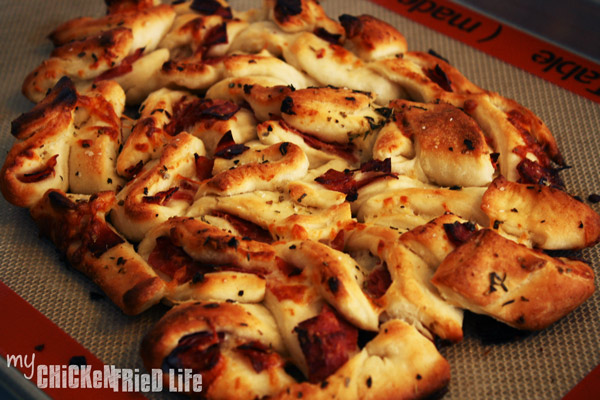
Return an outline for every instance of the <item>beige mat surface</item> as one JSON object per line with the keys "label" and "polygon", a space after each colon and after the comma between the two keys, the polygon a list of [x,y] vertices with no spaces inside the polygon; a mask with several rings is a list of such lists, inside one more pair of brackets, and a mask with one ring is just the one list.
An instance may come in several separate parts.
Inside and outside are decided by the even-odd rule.
{"label": "beige mat surface", "polygon": [[[466,337],[462,343],[440,348],[452,366],[452,380],[443,399],[471,399],[494,398],[519,399],[559,399],[600,362],[600,292],[594,296],[573,313],[544,331],[527,335],[500,329],[484,320],[468,316],[465,325]],[[90,292],[101,292],[84,276],[67,266],[49,241],[40,239],[35,225],[26,211],[12,206],[0,199],[0,279],[106,363],[125,368],[141,368],[138,350],[141,337],[167,308],[159,306],[137,317],[126,317],[106,299],[91,300]],[[329,15],[370,13],[394,25],[406,36],[411,50],[434,50],[446,58],[476,84],[514,99],[531,109],[550,126],[571,169],[562,174],[570,192],[586,200],[591,193],[600,193],[600,106],[564,90],[366,1],[326,0],[323,5]],[[3,158],[14,142],[10,132],[10,121],[33,106],[20,94],[20,86],[24,78],[52,49],[45,36],[60,23],[77,16],[104,14],[102,0],[5,0],[0,11],[0,148]],[[576,254],[592,264],[596,274],[600,274],[600,246]],[[260,1],[232,1],[231,5],[240,8],[259,5]],[[600,203],[592,206],[596,211],[600,211]]]}

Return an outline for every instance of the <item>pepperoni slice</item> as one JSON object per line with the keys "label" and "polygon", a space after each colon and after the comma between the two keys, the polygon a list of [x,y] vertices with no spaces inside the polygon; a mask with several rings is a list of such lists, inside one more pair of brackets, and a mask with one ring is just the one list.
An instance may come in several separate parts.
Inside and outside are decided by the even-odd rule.
{"label": "pepperoni slice", "polygon": [[104,72],[94,79],[94,82],[113,79],[126,74],[133,70],[132,64],[143,56],[144,48],[139,48],[132,54],[124,58],[119,65]]}
{"label": "pepperoni slice", "polygon": [[195,158],[195,165],[197,177],[201,181],[212,178],[212,172],[214,164],[214,160],[208,158],[204,156],[199,156],[198,154],[194,154]]}
{"label": "pepperoni slice", "polygon": [[476,228],[474,224],[470,222],[461,223],[457,221],[451,224],[444,224],[444,229],[449,239],[454,245],[459,246],[466,242],[476,231]]}
{"label": "pepperoni slice", "polygon": [[444,91],[449,92],[453,92],[451,85],[451,81],[446,74],[438,64],[436,64],[435,68],[431,69],[423,69],[423,71],[427,77],[440,86]]}
{"label": "pepperoni slice", "polygon": [[346,201],[354,201],[357,197],[359,189],[379,179],[390,177],[397,178],[396,174],[391,172],[391,159],[387,159],[382,161],[376,160],[363,164],[359,170],[364,173],[369,172],[374,173],[358,181],[353,178],[356,171],[345,170],[343,172],[331,169],[324,174],[314,180],[327,188],[327,189],[341,192],[347,195]]}
{"label": "pepperoni slice", "polygon": [[257,241],[267,243],[272,243],[273,239],[269,231],[264,229],[258,225],[234,215],[221,211],[214,211],[212,215],[226,220],[239,232],[241,236]]}
{"label": "pepperoni slice", "polygon": [[84,243],[94,257],[98,258],[108,250],[120,244],[126,242],[117,234],[103,221],[95,220],[90,225],[89,231],[84,234]]}
{"label": "pepperoni slice", "polygon": [[375,299],[382,297],[391,285],[392,281],[387,265],[384,265],[373,270],[369,275],[365,283],[365,292],[371,297]]}
{"label": "pepperoni slice", "polygon": [[201,14],[206,15],[215,15],[223,17],[225,19],[229,19],[233,18],[232,12],[230,7],[225,7],[220,4],[217,0],[194,0],[189,8]]}
{"label": "pepperoni slice", "polygon": [[225,121],[230,119],[233,115],[239,111],[240,107],[236,104],[229,101],[218,99],[197,99],[188,103],[177,104],[174,108],[173,116],[170,122],[165,126],[165,130],[169,135],[174,136],[185,130],[189,130],[197,123],[204,121]]}
{"label": "pepperoni slice", "polygon": [[172,241],[170,237],[163,236],[156,239],[156,246],[149,255],[148,262],[153,268],[163,273],[179,283],[183,283],[192,279],[196,273],[202,274],[215,271],[217,267],[213,265],[209,265],[201,263],[193,259],[180,247],[175,245]]}
{"label": "pepperoni slice", "polygon": [[55,172],[54,168],[58,162],[56,161],[58,154],[50,158],[42,169],[31,173],[27,173],[22,176],[18,178],[21,182],[26,183],[32,183],[39,182],[46,179],[51,176],[53,176]]}
{"label": "pepperoni slice", "polygon": [[220,333],[204,331],[187,335],[181,338],[177,345],[163,361],[162,366],[163,371],[174,370],[191,369],[195,373],[201,373],[203,380],[203,390],[207,390],[210,383],[216,379],[225,367],[225,361],[222,356],[219,347],[220,342],[224,339],[224,334]]}
{"label": "pepperoni slice", "polygon": [[517,170],[520,176],[519,183],[547,184],[560,189],[564,189],[564,184],[558,173],[560,170],[549,167],[545,167],[537,163],[526,158],[524,158],[517,166]]}
{"label": "pepperoni slice", "polygon": [[354,163],[354,162],[359,161],[354,153],[355,147],[352,143],[344,144],[332,142],[334,143],[325,142],[315,137],[295,129],[282,120],[278,122],[282,128],[301,137],[307,145],[315,149],[324,151],[338,156]]}
{"label": "pepperoni slice", "polygon": [[154,195],[150,196],[145,196],[141,199],[144,203],[149,204],[164,205],[174,194],[178,192],[179,187],[174,187],[164,191],[158,192]]}
{"label": "pepperoni slice", "polygon": [[253,341],[239,346],[235,349],[246,357],[250,362],[254,370],[259,373],[266,369],[274,367],[280,364],[280,360],[277,354],[261,343],[256,341]]}
{"label": "pepperoni slice", "polygon": [[357,350],[358,330],[340,317],[328,306],[324,306],[319,315],[302,322],[293,330],[298,336],[302,350],[307,362],[309,371],[309,381],[313,383],[324,380],[338,369],[349,359],[352,352]]}

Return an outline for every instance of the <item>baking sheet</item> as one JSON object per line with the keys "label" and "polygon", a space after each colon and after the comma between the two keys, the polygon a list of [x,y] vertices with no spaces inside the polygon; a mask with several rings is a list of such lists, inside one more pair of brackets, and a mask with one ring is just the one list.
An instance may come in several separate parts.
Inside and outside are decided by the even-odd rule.
{"label": "baking sheet", "polygon": [[[597,291],[592,298],[565,318],[544,331],[526,335],[513,331],[488,327],[487,320],[467,317],[464,342],[450,346],[442,345],[441,352],[451,363],[452,379],[443,399],[520,398],[559,399],[600,362],[600,296]],[[38,230],[26,211],[15,207],[0,198],[0,279],[74,338],[108,364],[123,368],[143,368],[138,353],[142,336],[167,308],[160,305],[136,317],[125,316],[107,298],[92,300],[92,294],[101,292],[86,277],[67,266],[47,239],[39,239]],[[354,14],[369,13],[394,25],[406,36],[410,50],[434,50],[445,57],[467,77],[480,86],[516,100],[536,113],[552,130],[567,161],[573,168],[561,173],[569,191],[585,200],[591,193],[600,193],[600,179],[598,157],[600,153],[600,106],[489,56],[366,1],[326,0],[322,5],[330,16],[335,18],[342,13]],[[11,0],[4,2],[0,15],[0,148],[4,156],[15,141],[10,134],[10,122],[21,113],[29,110],[33,105],[20,94],[20,87],[24,77],[48,55],[52,47],[46,36],[57,25],[71,18],[87,15],[98,16],[105,12],[102,0],[57,0],[51,1]],[[600,261],[600,245],[576,254],[590,262],[598,276]],[[241,9],[259,5],[260,1],[231,0],[231,6]],[[598,212],[600,206],[591,206]]]}

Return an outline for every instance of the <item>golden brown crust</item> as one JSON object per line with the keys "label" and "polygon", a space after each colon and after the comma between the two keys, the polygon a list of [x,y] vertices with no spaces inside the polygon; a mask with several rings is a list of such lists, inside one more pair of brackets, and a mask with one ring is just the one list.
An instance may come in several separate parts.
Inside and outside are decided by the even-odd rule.
{"label": "golden brown crust", "polygon": [[224,79],[210,88],[207,92],[206,97],[223,99],[232,101],[238,104],[244,104],[245,101],[252,109],[258,121],[264,121],[281,115],[281,106],[283,99],[293,91],[293,87],[284,85],[285,81],[277,78],[266,76],[246,76],[244,77],[236,77]]}
{"label": "golden brown crust", "polygon": [[376,126],[380,125],[384,119],[382,115],[376,112],[371,95],[346,89],[328,87],[326,88],[313,88],[297,90],[292,92],[281,101],[282,119],[293,128],[314,136],[326,142],[343,143],[350,143],[355,139],[369,133]]}
{"label": "golden brown crust", "polygon": [[132,50],[133,37],[130,29],[120,27],[109,31],[102,32],[96,35],[74,42],[65,44],[54,50],[50,58],[44,61],[26,77],[22,87],[23,94],[32,101],[37,102],[43,99],[48,89],[52,88],[63,75],[77,81],[84,81],[93,79],[122,61]]}
{"label": "golden brown crust", "polygon": [[140,115],[117,158],[117,170],[120,175],[131,179],[135,171],[139,172],[138,167],[139,163],[145,164],[149,160],[159,158],[164,147],[172,138],[165,130],[166,125],[171,121],[177,107],[181,107],[195,98],[185,91],[174,91],[164,88],[156,91],[149,95],[140,107]]}
{"label": "golden brown crust", "polygon": [[192,203],[196,192],[198,179],[196,169],[196,158],[205,155],[205,151],[202,141],[184,132],[172,138],[166,145],[159,160],[151,162],[117,194],[117,204],[110,215],[115,225],[125,236],[134,241],[140,241],[148,231],[171,217],[182,215]]}
{"label": "golden brown crust", "polygon": [[531,242],[534,246],[546,249],[577,249],[592,246],[600,240],[600,216],[585,204],[575,199],[563,191],[544,185],[512,183],[501,176],[495,179],[484,194],[481,207],[489,217],[491,221],[500,221],[502,230],[515,236]]}
{"label": "golden brown crust", "polygon": [[442,60],[429,54],[418,52],[407,52],[401,57],[378,60],[370,64],[373,69],[397,84],[408,93],[410,99],[427,103],[443,101],[464,109],[479,125],[488,139],[492,141],[495,151],[500,154],[498,158],[501,174],[515,182],[519,177],[518,164],[527,158],[547,168],[551,160],[564,165],[555,140],[546,125],[529,110],[512,100],[493,92],[483,90],[466,79],[458,70]]}
{"label": "golden brown crust", "polygon": [[[212,347],[211,353],[215,361],[209,364],[211,368],[200,371],[203,375],[202,395],[211,398],[244,398],[250,393],[261,397],[275,394],[294,381],[284,370],[284,349],[275,322],[267,310],[263,306],[211,301],[213,302],[188,302],[169,311],[147,335],[142,342],[141,355],[148,370],[155,368],[195,368],[178,358],[177,346],[181,339],[185,339],[195,334],[214,335],[217,348]],[[259,361],[239,350],[244,346],[261,349],[261,353],[267,355],[268,361],[262,366]],[[265,369],[257,371],[257,364]]]}
{"label": "golden brown crust", "polygon": [[321,193],[309,194],[299,185],[292,190],[291,183],[288,187],[289,195],[273,191],[258,191],[223,197],[204,196],[197,199],[187,212],[188,216],[199,217],[211,224],[234,233],[242,235],[234,226],[229,226],[225,218],[218,213],[224,213],[254,224],[265,230],[269,231],[273,238],[280,240],[286,240],[309,239],[318,241],[332,238],[352,218],[349,205],[345,203],[323,208],[309,202],[309,196],[317,196]]}
{"label": "golden brown crust", "polygon": [[286,61],[300,70],[304,70],[310,76],[324,86],[329,85],[376,93],[378,103],[385,104],[392,99],[404,97],[404,92],[397,84],[374,72],[361,60],[355,55],[341,46],[327,42],[313,34],[307,32],[298,35],[294,41],[288,47],[284,49],[283,54]]}
{"label": "golden brown crust", "polygon": [[327,16],[318,2],[314,0],[283,1],[273,0],[267,0],[263,3],[268,11],[269,19],[273,20],[280,28],[286,32],[315,31],[320,28],[332,35],[339,35],[340,37],[344,35],[344,30],[341,25]]}
{"label": "golden brown crust", "polygon": [[[349,252],[369,251],[371,255],[378,257],[384,268],[388,271],[391,281],[384,293],[379,293],[376,302],[381,306],[382,320],[395,319],[402,319],[417,327],[423,333],[428,336],[432,334],[447,340],[458,341],[462,340],[462,311],[444,302],[435,288],[428,284],[438,265],[427,265],[425,261],[407,248],[398,243],[398,233],[386,227],[374,226],[367,225],[343,232],[349,235],[344,249]],[[373,273],[363,268],[364,273]]]}
{"label": "golden brown crust", "polygon": [[[403,100],[395,100],[389,104],[395,110],[394,119],[402,135],[413,140],[415,149],[415,157],[428,180],[441,186],[483,186],[490,183],[495,171],[491,158],[491,151],[487,144],[485,136],[475,121],[461,110],[451,105],[445,103],[433,104],[426,104],[411,102]],[[378,146],[402,148],[403,137],[396,137],[377,142]],[[400,143],[389,143],[399,141]]]}
{"label": "golden brown crust", "polygon": [[292,143],[284,142],[272,146],[256,149],[249,149],[233,159],[222,161],[223,167],[227,166],[228,170],[224,168],[219,172],[213,171],[214,176],[202,184],[198,191],[198,195],[216,194],[229,195],[267,189],[275,189],[282,186],[284,182],[301,178],[306,173],[309,164],[305,154],[298,146]]}
{"label": "golden brown crust", "polygon": [[99,191],[115,189],[123,182],[115,170],[115,159],[120,143],[120,116],[124,106],[124,92],[115,82],[102,82],[82,94],[75,92],[73,84],[68,78],[63,78],[42,102],[29,113],[23,115],[14,121],[12,129],[15,136],[24,140],[15,144],[10,151],[6,159],[1,173],[0,186],[6,199],[21,207],[31,207],[50,189],[92,194]]}
{"label": "golden brown crust", "polygon": [[274,249],[268,244],[251,240],[245,240],[238,236],[230,234],[218,228],[193,218],[174,217],[150,232],[139,246],[139,252],[147,258],[154,245],[154,240],[164,232],[168,234],[173,242],[184,249],[186,253],[196,260],[213,265],[232,265],[239,269],[251,272],[265,273],[273,269],[276,261]]}
{"label": "golden brown crust", "polygon": [[113,81],[103,81],[98,83],[91,89],[79,96],[77,107],[74,117],[75,131],[71,140],[69,156],[69,191],[74,193],[91,194],[105,190],[116,190],[124,184],[124,180],[116,173],[115,162],[121,143],[121,126],[120,117],[124,108],[125,94],[120,86]]}
{"label": "golden brown crust", "polygon": [[38,225],[42,233],[50,238],[76,269],[82,272],[95,282],[117,306],[127,314],[134,315],[139,313],[159,302],[163,295],[165,286],[148,265],[138,254],[105,220],[106,213],[115,202],[114,192],[104,192],[93,196],[88,199],[71,199],[61,191],[51,190],[31,209],[31,215]]}
{"label": "golden brown crust", "polygon": [[345,44],[363,60],[368,62],[377,59],[401,55],[407,51],[407,43],[405,37],[392,26],[380,20],[369,15],[361,15],[356,17],[345,14],[338,17],[346,32],[347,40]]}
{"label": "golden brown crust", "polygon": [[[65,139],[66,133],[73,129],[73,119],[72,114],[77,102],[77,95],[71,81],[63,78],[42,102],[34,107],[29,113],[23,114],[12,123],[12,134],[22,140],[14,145],[6,158],[2,168],[0,184],[4,197],[10,202],[21,207],[32,207],[49,188],[57,188],[67,190],[68,182],[60,177],[66,177],[66,169],[68,146]],[[33,182],[23,181],[25,174],[34,174],[40,171],[44,171],[48,166],[53,168],[39,177],[43,179],[33,179]],[[47,164],[56,156],[57,168]],[[38,151],[43,145],[51,148],[49,155],[47,149],[43,151]],[[50,147],[49,142],[55,146]]]}
{"label": "golden brown crust", "polygon": [[[141,57],[145,62],[135,62],[133,66],[137,73],[146,76],[146,81],[137,80],[131,77],[121,77],[132,67],[131,62],[143,55],[154,51],[162,37],[169,28],[175,15],[171,6],[161,5],[154,7],[146,7],[113,13],[98,19],[85,17],[72,20],[59,27],[48,36],[57,47],[49,58],[28,75],[23,84],[22,90],[26,97],[35,102],[42,100],[48,89],[54,86],[62,76],[69,76],[76,84],[78,88],[86,88],[95,80],[104,79],[104,73],[109,73],[112,78],[118,77],[126,92],[132,89],[132,98],[128,100],[129,104],[140,92],[147,94],[158,84],[151,78],[157,71],[157,62],[161,64],[161,54],[164,58],[164,53],[153,53],[153,57]],[[133,85],[141,85],[145,88],[134,88]]]}
{"label": "golden brown crust", "polygon": [[309,279],[308,283],[316,289],[322,297],[350,322],[362,329],[374,331],[378,326],[379,307],[365,294],[357,281],[355,263],[350,256],[318,242],[308,240],[302,242],[294,241],[276,246],[279,255],[286,261],[306,271],[305,276]]}
{"label": "golden brown crust", "polygon": [[[357,213],[358,221],[376,224],[397,229],[403,232],[412,229],[444,214],[450,212],[468,220],[476,222],[483,226],[488,226],[488,217],[480,210],[481,200],[486,188],[461,188],[457,190],[446,188],[412,188],[408,187],[373,195],[369,197],[361,191],[359,197],[363,196],[368,199],[363,199]],[[369,190],[366,186],[363,191]]]}
{"label": "golden brown crust", "polygon": [[322,399],[337,397],[347,399],[410,399],[423,398],[443,388],[450,379],[450,365],[437,351],[433,343],[418,333],[415,328],[399,320],[391,320],[381,326],[379,334],[334,374],[323,381],[315,384],[305,383],[294,384],[274,398],[281,399],[295,399],[299,398]]}
{"label": "golden brown crust", "polygon": [[591,268],[583,262],[561,258],[553,258],[504,238],[488,228],[474,234],[467,242],[448,255],[439,267],[432,281],[446,299],[452,303],[475,312],[489,315],[507,324],[520,329],[536,330],[544,328],[561,318],[586,300],[594,292],[594,274]]}
{"label": "golden brown crust", "polygon": [[167,5],[161,5],[154,7],[141,10],[129,10],[124,12],[112,13],[103,17],[97,18],[84,17],[71,20],[57,27],[49,36],[50,40],[57,46],[61,46],[72,41],[79,40],[119,27],[123,27],[132,31],[135,36],[142,36],[150,35],[147,37],[140,37],[134,48],[147,47],[147,50],[152,50],[158,43],[157,37],[159,38],[163,35],[170,25],[174,17],[174,12],[171,6]]}
{"label": "golden brown crust", "polygon": [[198,55],[179,60],[171,60],[163,65],[161,72],[162,82],[166,85],[173,85],[194,90],[201,89],[206,89],[223,79],[231,77],[252,76],[266,76],[280,79],[297,87],[306,87],[315,82],[293,66],[265,52],[257,54],[236,54],[204,60]]}

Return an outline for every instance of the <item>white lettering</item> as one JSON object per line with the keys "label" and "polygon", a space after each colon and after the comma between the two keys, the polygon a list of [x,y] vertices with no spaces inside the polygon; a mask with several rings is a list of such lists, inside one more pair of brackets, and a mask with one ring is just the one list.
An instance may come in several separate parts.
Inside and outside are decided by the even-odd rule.
{"label": "white lettering", "polygon": [[160,369],[152,369],[151,374],[152,372],[152,391],[155,392],[159,392],[163,390],[163,371]]}
{"label": "white lettering", "polygon": [[133,390],[133,385],[132,378],[133,372],[129,369],[122,369],[121,372],[121,376],[122,382],[121,387],[123,392],[132,392]]}
{"label": "white lettering", "polygon": [[90,374],[91,376],[91,366],[89,365],[85,365],[80,367],[80,380],[79,384],[82,389],[87,388],[93,388],[92,384]]}
{"label": "white lettering", "polygon": [[74,365],[70,365],[68,368],[68,388],[73,389],[75,389],[79,387],[79,382],[78,377],[79,371],[79,367]]}
{"label": "white lettering", "polygon": [[44,376],[48,373],[48,369],[46,365],[39,365],[37,368],[37,383],[36,381],[37,386],[41,389],[46,389],[48,384],[47,378]]}
{"label": "white lettering", "polygon": [[28,375],[24,373],[24,377],[27,379],[32,379],[34,375],[35,369],[35,353],[32,353],[30,361],[28,361],[28,357],[26,354],[24,357],[21,355],[7,355],[7,368],[13,366],[16,368],[23,370],[30,369],[30,374]]}

